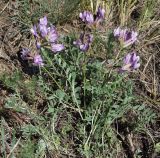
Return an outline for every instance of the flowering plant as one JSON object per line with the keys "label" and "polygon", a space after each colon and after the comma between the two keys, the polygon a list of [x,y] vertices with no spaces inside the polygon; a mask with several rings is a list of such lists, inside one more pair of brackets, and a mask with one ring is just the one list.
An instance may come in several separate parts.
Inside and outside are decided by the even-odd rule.
{"label": "flowering plant", "polygon": [[59,52],[63,50],[64,50],[64,45],[58,43],[58,38],[59,36],[55,26],[51,25],[48,25],[48,21],[46,16],[42,17],[44,18],[40,18],[38,25],[34,25],[30,30],[33,35],[35,39],[35,43],[37,50],[35,54],[33,55],[29,49],[25,48],[22,50],[21,55],[22,59],[25,60],[29,60],[31,59],[35,65],[42,66],[44,65],[43,60],[41,54],[41,47],[48,48],[54,53]]}
{"label": "flowering plant", "polygon": [[[31,52],[28,48],[23,48],[21,52],[21,58],[24,60],[30,60],[32,61],[34,65],[40,66],[44,66],[44,61],[41,52],[42,50],[47,49],[54,53],[59,52],[60,52],[65,49],[64,44],[60,44],[58,41],[59,35],[55,26],[51,24],[48,23],[48,19],[45,15],[44,17],[39,19],[39,23],[38,24],[33,26],[30,30],[35,40],[36,52],[32,55]],[[121,45],[123,49],[135,43],[137,40],[138,33],[133,31],[131,31],[128,29],[122,29],[119,27],[115,29],[114,29],[113,33],[114,37],[118,39],[122,45]],[[105,18],[105,10],[101,7],[99,6],[97,11],[95,15],[88,11],[81,12],[79,16],[82,21],[87,25],[92,25],[96,24],[96,25],[103,21]],[[93,35],[91,31],[92,30],[87,31],[84,29],[81,33],[79,39],[77,39],[73,41],[73,45],[77,47],[80,51],[84,52],[88,51],[93,41]],[[140,57],[136,55],[136,52],[132,52],[128,54],[127,54],[125,58],[124,59],[123,65],[120,70],[120,72],[131,71],[140,67],[139,58]],[[119,55],[120,51],[118,54]],[[118,55],[116,58],[117,59]]]}
{"label": "flowering plant", "polygon": [[96,24],[104,20],[105,16],[105,10],[101,7],[99,6],[97,11],[96,14],[97,15],[93,15],[91,12],[87,11],[81,12],[79,15],[80,19],[87,24],[91,25]]}
{"label": "flowering plant", "polygon": [[114,32],[114,36],[119,39],[119,40],[122,44],[124,48],[136,42],[137,40],[138,33],[133,31],[129,31],[128,29],[122,29],[119,27],[115,29]]}
{"label": "flowering plant", "polygon": [[123,71],[128,71],[126,70],[130,71],[136,69],[140,67],[140,62],[139,64],[140,57],[136,55],[136,52],[130,52],[132,53],[128,53],[125,57],[123,62],[124,64],[121,69]]}

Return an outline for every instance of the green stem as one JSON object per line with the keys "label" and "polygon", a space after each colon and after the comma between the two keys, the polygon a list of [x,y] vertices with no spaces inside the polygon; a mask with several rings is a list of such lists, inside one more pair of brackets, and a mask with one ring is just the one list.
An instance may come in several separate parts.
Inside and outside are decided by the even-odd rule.
{"label": "green stem", "polygon": [[41,51],[43,55],[47,60],[47,63],[49,63],[49,66],[52,66],[57,74],[55,75],[61,76],[54,66],[53,67],[53,63],[51,59],[51,58],[48,57],[46,53],[44,48],[41,48]]}
{"label": "green stem", "polygon": [[63,89],[55,79],[45,67],[43,67],[43,68],[48,74],[52,79],[58,87],[60,90],[64,92],[64,90]]}
{"label": "green stem", "polygon": [[83,100],[84,102],[84,106],[86,106],[86,98],[85,100],[86,96],[86,55],[84,52],[83,56],[84,54],[83,59],[84,63],[83,64],[83,79],[84,88],[83,91],[84,89],[83,93],[84,91],[84,96]]}
{"label": "green stem", "polygon": [[[107,79],[110,78],[111,74],[113,70],[113,67],[110,70],[108,74],[108,77],[107,74],[104,75],[104,81],[103,81],[102,88],[106,82]],[[121,49],[119,51],[113,62],[114,64],[113,66],[115,65],[116,61],[119,58],[119,56],[123,49],[123,47],[121,47]],[[107,77],[106,77],[107,76]]]}

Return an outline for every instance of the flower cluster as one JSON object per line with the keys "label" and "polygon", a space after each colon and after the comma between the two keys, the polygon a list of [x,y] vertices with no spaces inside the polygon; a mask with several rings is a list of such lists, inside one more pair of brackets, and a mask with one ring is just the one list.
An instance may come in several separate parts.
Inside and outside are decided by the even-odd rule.
{"label": "flower cluster", "polygon": [[86,52],[89,48],[89,47],[93,40],[93,36],[89,34],[81,33],[79,39],[73,42],[73,44],[77,46],[81,51]]}
{"label": "flower cluster", "polygon": [[[119,27],[115,29],[114,28],[113,35],[114,33],[114,37],[118,38],[118,39],[122,45],[123,48],[125,48],[135,43],[137,40],[138,33],[127,29],[122,29]],[[140,62],[139,64],[140,57],[136,55],[136,52],[134,51],[130,53],[129,53],[124,57],[122,69],[121,67],[120,72],[131,71],[132,71],[140,67]]]}
{"label": "flower cluster", "polygon": [[122,72],[126,71],[130,71],[136,69],[140,67],[140,62],[139,64],[140,57],[136,55],[136,52],[132,52],[128,54],[127,54],[124,59],[123,61],[124,65],[122,67],[120,71]]}
{"label": "flower cluster", "polygon": [[121,41],[124,48],[136,42],[137,40],[138,33],[133,31],[129,31],[128,29],[122,29],[119,27],[115,29],[114,32],[114,36],[119,39],[120,43]]}
{"label": "flower cluster", "polygon": [[[113,33],[115,37],[119,39],[119,40],[122,44],[123,48],[125,48],[130,45],[134,44],[137,40],[138,33],[133,31],[131,31],[127,29],[122,29],[119,27],[113,30],[115,31]],[[120,72],[129,71],[131,71],[140,67],[140,62],[139,64],[140,57],[136,55],[136,52],[134,51],[130,53],[129,53],[124,57],[122,69],[121,67]]]}
{"label": "flower cluster", "polygon": [[94,17],[92,13],[88,11],[84,11],[83,13],[80,13],[79,17],[80,17],[82,21],[88,23],[88,24],[92,24],[94,21]]}
{"label": "flower cluster", "polygon": [[30,30],[34,37],[36,42],[37,53],[33,56],[30,51],[29,49],[25,48],[22,49],[21,53],[21,57],[23,60],[27,60],[31,59],[35,65],[42,66],[44,65],[43,60],[40,54],[41,45],[43,44],[44,48],[45,46],[50,48],[52,52],[57,53],[55,52],[59,52],[63,50],[64,50],[64,45],[57,42],[58,40],[58,34],[56,29],[55,26],[51,25],[48,25],[48,21],[46,16],[44,16],[44,17],[40,19],[38,25],[34,25]]}
{"label": "flower cluster", "polygon": [[98,10],[96,14],[96,21],[100,21],[104,20],[105,16],[105,10],[99,6],[98,9]]}
{"label": "flower cluster", "polygon": [[42,55],[37,54],[33,56],[31,53],[31,51],[27,48],[23,48],[21,52],[21,56],[22,60],[31,60],[29,59],[33,60],[33,63],[38,66],[43,66],[44,65],[43,60],[41,56]]}
{"label": "flower cluster", "polygon": [[44,65],[43,60],[41,56],[42,55],[35,55],[34,58],[34,64],[36,65],[43,66]]}
{"label": "flower cluster", "polygon": [[24,60],[28,60],[30,56],[30,50],[27,48],[23,48],[21,52],[21,58]]}
{"label": "flower cluster", "polygon": [[92,24],[100,22],[103,20],[104,20],[105,14],[105,10],[101,7],[99,5],[97,12],[95,16],[90,12],[89,11],[85,11],[81,13],[80,14],[79,16],[82,21],[88,24]]}
{"label": "flower cluster", "polygon": [[[105,10],[101,7],[99,5],[96,15],[93,15],[91,12],[87,11],[81,12],[79,15],[80,19],[87,24],[91,25],[96,24],[97,24],[103,20],[104,20],[105,16]],[[93,35],[89,34],[88,32],[86,35],[84,31],[82,34],[81,32],[79,39],[73,42],[74,45],[78,47],[81,51],[85,52],[88,51],[89,48],[93,40]]]}
{"label": "flower cluster", "polygon": [[[37,52],[33,55],[29,49],[25,48],[22,49],[21,54],[21,58],[24,60],[32,60],[35,65],[39,66],[43,66],[44,64],[43,60],[40,54],[41,50],[41,47],[45,47],[50,48],[51,51],[55,53],[64,50],[64,45],[58,43],[58,36],[59,38],[56,28],[52,25],[48,25],[48,21],[46,16],[44,16],[44,17],[40,19],[38,25],[34,25],[30,30],[33,35],[35,39],[36,43]],[[125,48],[130,45],[136,42],[137,40],[138,33],[127,29],[122,29],[119,27],[115,29],[114,29],[113,33],[116,38],[122,43],[123,48]],[[126,55],[123,61],[123,65],[120,70],[121,72],[130,71],[131,71],[140,67],[140,62],[139,64],[140,57],[136,55],[136,52],[131,52]],[[99,7],[97,12],[95,16],[90,12],[89,11],[85,11],[82,13],[80,13],[80,17],[82,21],[88,24],[92,24],[94,23],[101,22],[104,18],[105,14],[105,10],[103,8]],[[84,31],[80,35],[79,39],[76,40],[72,43],[77,47],[83,52],[89,51],[88,50],[93,40],[93,36],[89,33]]]}
{"label": "flower cluster", "polygon": [[[58,34],[56,29],[55,26],[52,25],[48,26],[48,21],[46,16],[42,18],[39,21],[39,22],[38,26],[34,25],[32,29],[31,27],[31,32],[34,36],[36,40],[36,41],[40,41],[45,40],[48,42],[51,47],[51,50],[54,52],[58,52],[63,50],[64,49],[64,45],[62,44],[58,44],[57,42],[58,38]],[[39,43],[41,42],[37,42],[37,48],[39,48],[41,44]]]}

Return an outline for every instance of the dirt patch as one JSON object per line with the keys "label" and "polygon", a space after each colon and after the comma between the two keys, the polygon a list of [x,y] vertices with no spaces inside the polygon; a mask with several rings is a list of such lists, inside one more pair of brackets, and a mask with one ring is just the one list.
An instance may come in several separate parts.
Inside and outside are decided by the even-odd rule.
{"label": "dirt patch", "polygon": [[21,50],[22,47],[26,47],[29,45],[30,39],[31,38],[27,38],[20,30],[18,23],[17,23],[9,18],[14,15],[16,11],[15,7],[15,3],[14,1],[10,1],[6,3],[5,1],[1,1],[0,4],[0,74],[2,75],[4,72],[10,74],[15,68],[20,66],[18,59],[17,53]]}

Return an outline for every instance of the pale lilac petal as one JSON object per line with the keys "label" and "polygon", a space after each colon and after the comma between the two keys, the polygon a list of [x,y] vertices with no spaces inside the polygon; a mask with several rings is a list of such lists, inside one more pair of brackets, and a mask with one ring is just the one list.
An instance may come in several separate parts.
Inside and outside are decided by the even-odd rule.
{"label": "pale lilac petal", "polygon": [[133,69],[139,68],[140,67],[140,63],[137,62],[140,60],[140,57],[136,55],[135,51],[132,56],[132,60],[131,61]]}
{"label": "pale lilac petal", "polygon": [[137,57],[136,53],[134,52],[132,52],[131,57],[131,62],[135,61]]}
{"label": "pale lilac petal", "polygon": [[137,39],[138,33],[133,31],[132,30],[131,37],[132,38],[128,39],[132,45],[134,43],[138,40]]}
{"label": "pale lilac petal", "polygon": [[119,26],[118,28],[114,29],[114,32],[113,33],[115,37],[119,37],[120,36],[120,32],[121,30]]}
{"label": "pale lilac petal", "polygon": [[41,43],[37,41],[36,44],[37,49],[40,49],[41,47]]}
{"label": "pale lilac petal", "polygon": [[93,14],[88,11],[84,11],[83,13],[80,13],[79,17],[80,17],[82,21],[87,23],[91,24],[95,21],[94,20]]}
{"label": "pale lilac petal", "polygon": [[85,53],[89,48],[89,44],[87,43],[85,44],[80,45],[80,50],[84,51]]}
{"label": "pale lilac petal", "polygon": [[37,30],[37,28],[35,24],[30,30],[33,35],[37,37],[38,37]]}
{"label": "pale lilac petal", "polygon": [[48,32],[48,36],[49,42],[53,42],[52,43],[56,42],[58,38],[58,34],[55,28],[55,27],[52,26],[52,27],[48,29],[49,31]]}
{"label": "pale lilac petal", "polygon": [[88,39],[87,40],[88,43],[91,43],[93,40],[93,35],[88,34],[86,35]]}
{"label": "pale lilac petal", "polygon": [[134,70],[135,69],[136,69],[140,67],[140,63],[135,62],[132,66]]}
{"label": "pale lilac petal", "polygon": [[138,33],[133,31],[132,32],[132,39],[137,39]]}
{"label": "pale lilac petal", "polygon": [[75,45],[79,45],[77,44],[78,42],[77,41],[73,41],[74,46]]}
{"label": "pale lilac petal", "polygon": [[140,57],[138,55],[136,58],[137,63],[140,59]]}
{"label": "pale lilac petal", "polygon": [[88,13],[86,17],[86,21],[89,23],[93,23],[94,22],[94,18],[93,15]]}
{"label": "pale lilac petal", "polygon": [[135,43],[137,40],[138,33],[133,31],[132,32],[130,31],[126,31],[124,37],[123,41],[124,39],[124,47],[126,47],[130,45]]}
{"label": "pale lilac petal", "polygon": [[52,43],[51,46],[52,51],[55,52],[59,52],[63,50],[65,49],[63,48],[65,48],[63,44],[56,44]]}
{"label": "pale lilac petal", "polygon": [[96,20],[98,21],[102,21],[105,17],[105,10],[103,8],[99,6],[98,9],[96,16]]}
{"label": "pale lilac petal", "polygon": [[84,11],[83,16],[86,17],[88,13],[88,11]]}
{"label": "pale lilac petal", "polygon": [[82,44],[82,41],[81,40],[77,40],[73,42],[74,45],[78,47]]}
{"label": "pale lilac petal", "polygon": [[133,53],[128,53],[124,59],[123,63],[124,61],[124,64],[121,69],[124,71],[127,71],[128,69],[128,71],[136,69],[140,67],[140,62],[139,64],[140,57],[136,55],[136,52],[131,52]]}
{"label": "pale lilac petal", "polygon": [[84,19],[83,16],[82,12],[81,14],[80,12],[79,17],[83,20]]}
{"label": "pale lilac petal", "polygon": [[40,25],[44,25],[47,26],[48,20],[47,22],[47,17],[45,16],[42,18],[40,18],[39,23]]}
{"label": "pale lilac petal", "polygon": [[85,22],[85,17],[86,19],[85,11],[84,13],[80,13],[80,15],[79,16],[82,21]]}
{"label": "pale lilac petal", "polygon": [[120,38],[124,40],[125,41],[127,30],[128,29],[123,29],[125,30],[121,29],[120,34]]}
{"label": "pale lilac petal", "polygon": [[124,59],[124,63],[126,64],[129,64],[131,59],[131,54],[130,53],[126,55]]}
{"label": "pale lilac petal", "polygon": [[39,29],[42,37],[44,37],[48,34],[48,30],[46,25],[39,25]]}
{"label": "pale lilac petal", "polygon": [[41,56],[42,55],[35,55],[34,58],[34,64],[38,66],[43,66],[44,65],[43,60]]}
{"label": "pale lilac petal", "polygon": [[21,58],[24,60],[28,60],[29,54],[30,54],[30,50],[27,48],[23,48],[21,52]]}

